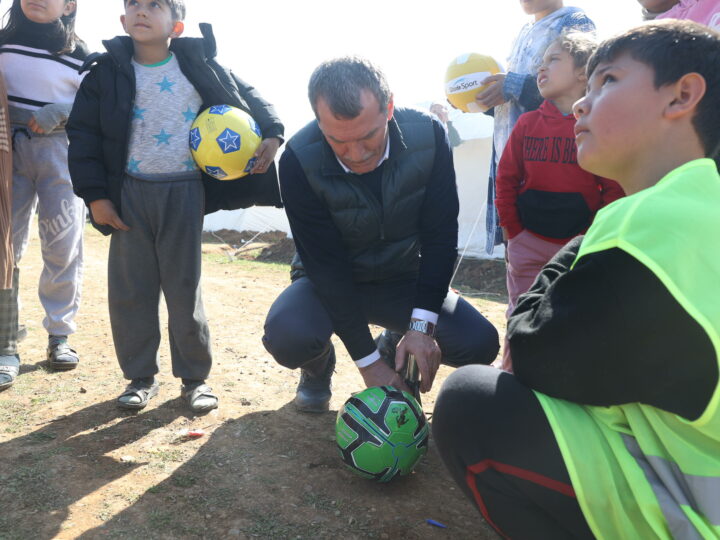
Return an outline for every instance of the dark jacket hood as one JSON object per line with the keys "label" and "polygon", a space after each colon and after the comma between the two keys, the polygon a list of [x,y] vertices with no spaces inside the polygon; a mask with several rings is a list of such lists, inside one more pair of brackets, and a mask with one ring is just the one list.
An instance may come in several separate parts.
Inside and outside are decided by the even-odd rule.
{"label": "dark jacket hood", "polygon": [[[211,24],[200,22],[199,27],[203,37],[182,37],[171,40],[169,49],[194,60],[214,59],[217,55],[217,46]],[[95,53],[89,56],[80,72],[86,71],[103,56],[108,56],[120,65],[130,62],[134,53],[133,40],[128,36],[117,36],[111,39],[101,41],[108,53]]]}

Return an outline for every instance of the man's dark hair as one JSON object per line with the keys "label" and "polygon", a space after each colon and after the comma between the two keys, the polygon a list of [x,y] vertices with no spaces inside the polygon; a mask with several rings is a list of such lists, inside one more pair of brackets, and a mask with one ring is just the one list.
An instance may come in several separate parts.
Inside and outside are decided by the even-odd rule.
{"label": "man's dark hair", "polygon": [[[186,14],[186,6],[184,0],[157,0],[168,6],[171,12],[174,21],[184,21]],[[128,0],[123,0],[125,6]]]}
{"label": "man's dark hair", "polygon": [[322,63],[314,71],[309,81],[308,96],[312,107],[317,117],[317,102],[320,97],[325,101],[334,115],[340,118],[352,119],[358,116],[362,110],[360,98],[362,89],[370,91],[378,101],[381,113],[387,108],[391,95],[388,83],[383,72],[369,61],[360,57],[350,56],[330,60]]}
{"label": "man's dark hair", "polygon": [[705,79],[707,88],[705,94],[699,103],[693,120],[693,124],[702,144],[707,157],[714,157],[720,150],[720,34],[710,28],[691,21],[682,21],[669,19],[644,24],[603,42],[589,61],[587,71],[589,78],[600,63],[609,63],[623,54],[629,54],[631,58],[652,68],[655,74],[654,83],[656,88],[676,82],[688,73],[697,73]]}

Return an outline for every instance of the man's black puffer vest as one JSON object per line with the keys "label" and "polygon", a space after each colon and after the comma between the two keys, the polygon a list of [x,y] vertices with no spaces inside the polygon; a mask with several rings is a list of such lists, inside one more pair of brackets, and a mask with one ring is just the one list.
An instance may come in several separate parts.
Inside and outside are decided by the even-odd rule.
{"label": "man's black puffer vest", "polygon": [[298,159],[313,191],[324,202],[341,234],[353,267],[353,279],[357,282],[371,282],[416,273],[419,268],[421,210],[435,157],[435,139],[431,117],[419,111],[408,109],[395,109],[393,120],[389,121],[390,144],[390,156],[383,166],[382,181],[382,205],[363,182],[362,176],[344,172],[315,121],[310,123],[287,143]]}

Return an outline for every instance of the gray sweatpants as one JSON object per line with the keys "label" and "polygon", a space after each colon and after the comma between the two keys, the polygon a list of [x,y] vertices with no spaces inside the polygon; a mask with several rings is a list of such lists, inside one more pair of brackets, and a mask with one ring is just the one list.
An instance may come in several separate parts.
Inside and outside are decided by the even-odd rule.
{"label": "gray sweatpants", "polygon": [[85,207],[82,200],[74,195],[67,164],[68,138],[63,131],[44,136],[32,135],[31,139],[21,131],[14,135],[13,150],[13,198],[12,207],[13,245],[16,267],[20,261],[27,247],[31,222],[37,208],[40,242],[44,265],[39,284],[39,297],[46,314],[42,324],[50,335],[68,335],[76,331],[75,317],[79,307],[83,269],[83,230],[85,222]]}
{"label": "gray sweatpants", "polygon": [[207,378],[212,362],[208,327],[201,300],[201,238],[204,210],[204,192],[201,180],[177,181],[145,181],[126,176],[122,191],[122,219],[130,227],[130,231],[116,231],[112,233],[108,263],[108,282],[110,318],[117,357],[124,376],[128,379],[151,377],[159,371],[157,352],[160,340],[159,309],[160,291],[164,294],[168,311],[168,325],[173,376],[180,378],[200,380]]}
{"label": "gray sweatpants", "polygon": [[16,267],[13,273],[12,288],[8,289],[0,289],[0,356],[11,356],[17,354],[18,309],[17,303],[18,291],[18,271]]}

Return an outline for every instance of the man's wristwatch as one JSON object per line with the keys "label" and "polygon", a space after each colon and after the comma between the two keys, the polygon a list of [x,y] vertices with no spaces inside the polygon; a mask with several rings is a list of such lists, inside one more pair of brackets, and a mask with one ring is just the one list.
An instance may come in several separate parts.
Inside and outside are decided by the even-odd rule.
{"label": "man's wristwatch", "polygon": [[434,337],[435,333],[435,326],[434,324],[424,320],[411,320],[409,324],[408,330],[416,331],[425,334],[429,336]]}

